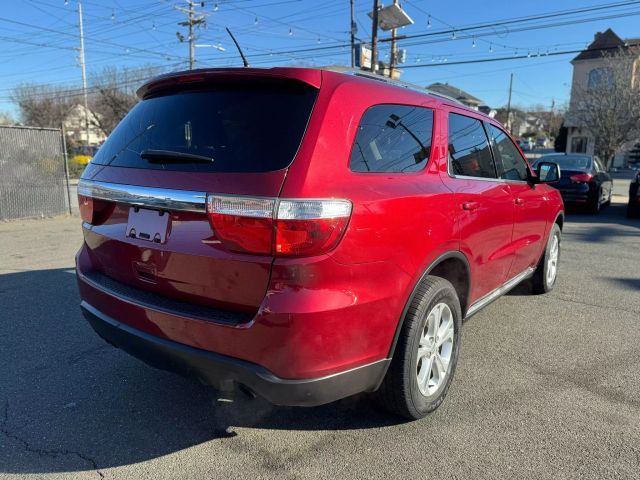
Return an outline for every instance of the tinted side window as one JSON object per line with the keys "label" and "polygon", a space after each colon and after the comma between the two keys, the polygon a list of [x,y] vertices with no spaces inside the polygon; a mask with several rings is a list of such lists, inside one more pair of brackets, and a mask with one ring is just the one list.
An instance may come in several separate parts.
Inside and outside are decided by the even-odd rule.
{"label": "tinted side window", "polygon": [[499,173],[500,173],[500,178],[510,180],[519,180],[526,181],[528,177],[528,169],[517,148],[505,132],[493,125],[489,125],[489,129],[493,140],[494,152]]}
{"label": "tinted side window", "polygon": [[378,105],[370,108],[365,112],[360,122],[350,158],[350,170],[357,172],[413,172],[423,169],[429,159],[432,138],[433,120],[433,111],[427,108],[411,106],[395,105]]}
{"label": "tinted side window", "polygon": [[481,121],[458,114],[450,114],[448,125],[449,134],[448,139],[449,160],[452,173],[456,175],[487,178],[496,178],[496,172],[485,131]]}

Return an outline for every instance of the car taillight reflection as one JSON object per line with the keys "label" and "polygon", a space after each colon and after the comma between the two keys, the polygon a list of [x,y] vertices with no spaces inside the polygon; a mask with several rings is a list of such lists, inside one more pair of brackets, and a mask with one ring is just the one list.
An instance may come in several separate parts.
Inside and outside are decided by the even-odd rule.
{"label": "car taillight reflection", "polygon": [[571,176],[570,179],[573,183],[588,183],[594,178],[592,174],[588,173],[579,173],[581,174],[576,174]]}
{"label": "car taillight reflection", "polygon": [[80,215],[83,221],[90,224],[95,225],[102,223],[109,215],[113,210],[115,203],[99,199],[96,199],[90,196],[78,194],[78,199]]}

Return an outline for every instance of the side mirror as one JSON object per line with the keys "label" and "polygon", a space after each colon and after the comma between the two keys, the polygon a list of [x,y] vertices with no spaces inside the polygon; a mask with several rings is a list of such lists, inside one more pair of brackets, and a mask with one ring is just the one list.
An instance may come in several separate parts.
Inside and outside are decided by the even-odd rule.
{"label": "side mirror", "polygon": [[559,181],[561,175],[560,168],[558,164],[554,162],[549,162],[543,161],[538,163],[536,170],[537,176],[537,183],[551,183]]}

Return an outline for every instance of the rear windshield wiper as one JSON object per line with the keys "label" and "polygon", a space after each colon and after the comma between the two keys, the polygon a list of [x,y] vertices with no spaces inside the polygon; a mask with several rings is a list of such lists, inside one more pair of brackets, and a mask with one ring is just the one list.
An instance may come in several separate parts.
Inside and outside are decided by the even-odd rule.
{"label": "rear windshield wiper", "polygon": [[140,157],[154,163],[171,163],[171,161],[198,163],[214,162],[213,158],[201,155],[194,154],[175,151],[146,149],[140,152]]}
{"label": "rear windshield wiper", "polygon": [[136,140],[142,136],[155,127],[155,124],[149,124],[146,128],[138,133],[128,141],[115,153],[107,163],[107,165],[110,165],[123,151],[127,150],[130,145]]}

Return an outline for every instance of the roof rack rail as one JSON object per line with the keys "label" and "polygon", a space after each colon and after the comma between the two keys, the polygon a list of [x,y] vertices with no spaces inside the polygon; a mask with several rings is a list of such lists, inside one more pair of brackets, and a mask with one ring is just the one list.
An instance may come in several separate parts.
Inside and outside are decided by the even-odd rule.
{"label": "roof rack rail", "polygon": [[446,95],[425,88],[418,85],[386,77],[376,73],[349,67],[333,66],[323,68],[326,70],[353,75],[387,83],[396,86],[409,89],[413,91],[438,97],[449,101],[459,105],[464,105],[463,103],[456,99]]}

